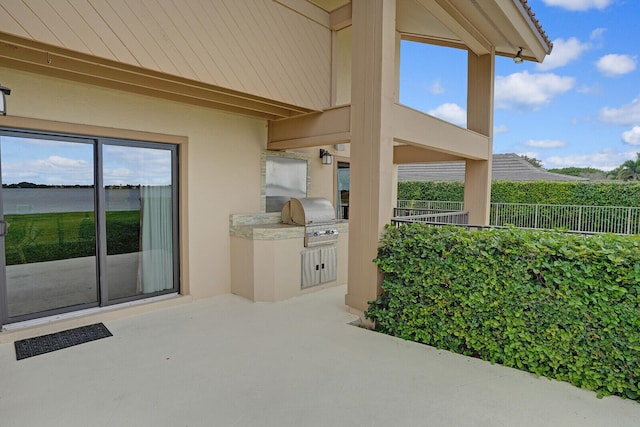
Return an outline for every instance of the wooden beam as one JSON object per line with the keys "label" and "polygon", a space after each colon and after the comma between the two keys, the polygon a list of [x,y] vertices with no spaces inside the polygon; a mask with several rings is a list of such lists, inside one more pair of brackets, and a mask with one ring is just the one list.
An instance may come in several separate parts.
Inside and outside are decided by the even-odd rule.
{"label": "wooden beam", "polygon": [[421,163],[444,162],[451,162],[464,160],[464,157],[459,156],[410,145],[394,146],[394,164],[408,164]]}
{"label": "wooden beam", "polygon": [[417,146],[440,152],[475,160],[486,160],[491,156],[489,140],[487,136],[468,130],[402,105],[394,104],[392,111],[393,135],[396,142]]}
{"label": "wooden beam", "polygon": [[464,50],[468,50],[468,47],[463,43],[459,41],[447,39],[438,38],[434,37],[415,34],[405,33],[401,33],[401,39],[403,40],[416,42],[445,47],[450,48],[454,48]]}
{"label": "wooden beam", "polygon": [[277,151],[299,148],[315,147],[328,145],[332,145],[344,143],[349,143],[351,136],[350,132],[340,133],[323,135],[319,135],[275,142],[269,142],[267,148],[268,150]]}
{"label": "wooden beam", "polygon": [[464,209],[469,212],[469,223],[478,224],[484,225],[489,223],[491,189],[492,180],[491,176],[492,168],[492,161],[493,105],[495,73],[495,54],[479,56],[469,53],[468,58],[468,128],[487,135],[489,158],[485,160],[467,160],[465,166]]}
{"label": "wooden beam", "polygon": [[269,125],[269,137],[267,149],[272,150],[280,150],[327,145],[349,142],[351,137],[351,106],[347,105],[326,110],[322,112],[309,114],[291,118],[271,121]]}
{"label": "wooden beam", "polygon": [[352,25],[352,10],[351,3],[348,3],[343,6],[335,10],[330,13],[330,29],[334,31],[338,31]]}
{"label": "wooden beam", "polygon": [[396,38],[396,0],[352,0],[353,24],[352,28],[353,52],[351,97],[352,107],[352,140],[350,148],[351,167],[350,184],[350,212],[348,268],[348,287],[344,302],[353,309],[362,313],[368,308],[368,301],[374,300],[381,291],[379,287],[381,280],[376,265],[372,263],[379,246],[379,237],[393,216],[395,175],[396,169],[393,164],[393,118],[390,114],[397,89],[396,71],[397,51],[400,42]]}

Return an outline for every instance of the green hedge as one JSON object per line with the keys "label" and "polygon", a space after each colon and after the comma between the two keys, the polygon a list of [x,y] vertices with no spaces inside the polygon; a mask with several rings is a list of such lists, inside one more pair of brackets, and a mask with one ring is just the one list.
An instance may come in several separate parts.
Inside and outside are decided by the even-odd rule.
{"label": "green hedge", "polygon": [[370,304],[366,316],[375,322],[376,329],[385,333],[564,381],[598,392],[599,396],[613,394],[638,400],[640,380],[640,237],[608,235],[584,236],[558,232],[509,229],[473,232],[457,227],[428,227],[422,223],[388,229],[375,262],[385,275],[382,295]]}
{"label": "green hedge", "polygon": [[[10,215],[5,216],[8,226],[8,232],[5,241],[6,264],[11,265],[58,260],[95,255],[95,224],[93,213],[87,212],[66,212],[62,213],[49,213]],[[106,226],[108,255],[136,252],[139,251],[140,219],[140,211],[113,211],[106,213]]]}
{"label": "green hedge", "polygon": [[452,181],[454,182],[415,181],[404,181],[398,183],[398,200],[422,200],[445,201],[463,201],[464,195],[464,186],[462,182]]}
{"label": "green hedge", "polygon": [[[491,202],[500,203],[549,204],[576,205],[609,206],[640,206],[640,182],[548,182],[542,181],[528,182],[494,181],[492,185]],[[407,181],[398,183],[398,200],[407,200],[463,201],[464,187],[463,182]]]}

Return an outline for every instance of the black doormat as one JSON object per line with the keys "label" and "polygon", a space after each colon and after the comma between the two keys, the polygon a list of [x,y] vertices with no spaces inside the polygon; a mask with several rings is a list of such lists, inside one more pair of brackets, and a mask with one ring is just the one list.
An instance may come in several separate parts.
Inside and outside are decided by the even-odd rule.
{"label": "black doormat", "polygon": [[113,336],[103,323],[95,324],[76,328],[60,332],[17,341],[15,341],[16,358],[19,360],[62,349],[84,343]]}

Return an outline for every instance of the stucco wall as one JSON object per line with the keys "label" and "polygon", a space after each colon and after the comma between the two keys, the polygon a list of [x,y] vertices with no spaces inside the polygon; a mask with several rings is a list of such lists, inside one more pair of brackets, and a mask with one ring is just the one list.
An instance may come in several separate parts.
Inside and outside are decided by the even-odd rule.
{"label": "stucco wall", "polygon": [[351,57],[352,53],[352,28],[348,27],[336,33],[335,55],[336,93],[335,105],[343,105],[351,103],[351,71],[352,61]]}
{"label": "stucco wall", "polygon": [[[185,240],[188,257],[189,292],[196,298],[230,292],[230,261],[229,214],[241,212],[256,212],[260,210],[260,153],[266,148],[267,121],[229,114],[203,108],[105,89],[0,67],[1,82],[12,89],[12,93],[7,99],[9,117],[0,117],[0,126],[7,125],[16,116],[103,127],[184,136],[188,138],[185,163],[189,165],[186,172],[188,193],[180,196],[188,201],[185,210],[189,233]],[[103,136],[112,136],[106,128]]]}

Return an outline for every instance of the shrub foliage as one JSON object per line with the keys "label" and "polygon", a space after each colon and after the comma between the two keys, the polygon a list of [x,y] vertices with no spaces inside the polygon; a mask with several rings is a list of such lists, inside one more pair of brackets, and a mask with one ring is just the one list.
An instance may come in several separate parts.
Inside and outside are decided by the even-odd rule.
{"label": "shrub foliage", "polygon": [[638,400],[640,382],[640,237],[608,235],[583,236],[551,231],[538,231],[511,229],[471,232],[459,227],[428,227],[422,223],[387,229],[375,263],[384,274],[383,293],[376,301],[372,301],[366,314],[381,332],[568,382],[580,387],[597,391],[599,396],[613,394]]}
{"label": "shrub foliage", "polygon": [[[540,181],[528,182],[494,181],[492,185],[491,202],[498,203],[549,204],[574,205],[607,206],[640,206],[640,182],[552,182]],[[464,196],[464,186],[462,182],[407,181],[398,183],[398,199],[407,200],[462,201]]]}

